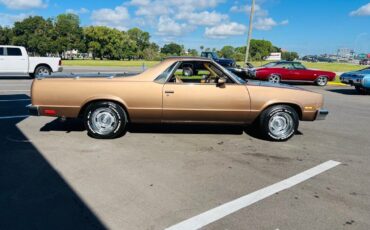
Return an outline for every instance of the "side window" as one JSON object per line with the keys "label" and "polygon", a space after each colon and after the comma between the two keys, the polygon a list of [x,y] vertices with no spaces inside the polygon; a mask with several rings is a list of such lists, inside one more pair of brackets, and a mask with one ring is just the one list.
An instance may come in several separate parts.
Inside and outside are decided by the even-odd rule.
{"label": "side window", "polygon": [[281,63],[283,64],[279,64],[275,67],[277,68],[292,69],[294,69],[292,64],[290,63]]}
{"label": "side window", "polygon": [[0,47],[0,56],[4,56],[4,48]]}
{"label": "side window", "polygon": [[178,63],[179,62],[176,62],[169,67],[161,74],[155,79],[155,82],[161,83],[165,83],[167,78],[168,78],[169,74],[171,74],[173,70]]}
{"label": "side window", "polygon": [[7,56],[22,56],[21,50],[18,48],[7,48]]}
{"label": "side window", "polygon": [[295,69],[303,70],[306,69],[302,64],[298,63],[294,63],[293,66],[294,64]]}
{"label": "side window", "polygon": [[233,83],[224,72],[219,69],[210,62],[202,61],[189,61],[187,62],[182,62],[170,78],[168,82],[172,83],[181,84],[188,84],[186,83],[193,84],[216,84],[221,76],[227,78],[227,83]]}

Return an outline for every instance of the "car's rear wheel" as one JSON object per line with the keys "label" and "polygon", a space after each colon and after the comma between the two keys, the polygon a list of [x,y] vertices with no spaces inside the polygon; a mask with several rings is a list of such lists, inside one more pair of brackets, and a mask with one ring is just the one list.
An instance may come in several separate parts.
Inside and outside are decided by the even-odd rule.
{"label": "car's rear wheel", "polygon": [[326,86],[328,82],[328,78],[325,76],[321,76],[317,78],[316,81],[316,85],[321,86]]}
{"label": "car's rear wheel", "polygon": [[271,74],[268,78],[268,80],[269,82],[277,84],[280,83],[281,79],[281,77],[279,75],[275,74]]}
{"label": "car's rear wheel", "polygon": [[39,77],[46,76],[51,74],[51,70],[48,66],[42,65],[43,66],[38,66],[35,70],[34,75],[35,77]]}
{"label": "car's rear wheel", "polygon": [[99,139],[111,139],[119,137],[125,133],[128,121],[126,112],[121,106],[115,103],[111,102],[97,102],[89,105],[86,109],[84,118],[85,126],[90,136]]}
{"label": "car's rear wheel", "polygon": [[299,123],[299,117],[296,111],[291,106],[285,105],[277,105],[268,108],[261,114],[259,122],[260,126],[260,131],[263,137],[269,140],[276,141],[285,141],[291,138],[295,134],[298,129]]}

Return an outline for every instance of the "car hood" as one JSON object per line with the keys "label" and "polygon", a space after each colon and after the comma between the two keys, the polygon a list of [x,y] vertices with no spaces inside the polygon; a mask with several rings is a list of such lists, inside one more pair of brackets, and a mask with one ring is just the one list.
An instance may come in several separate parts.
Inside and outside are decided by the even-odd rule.
{"label": "car hood", "polygon": [[341,77],[351,77],[362,78],[367,75],[370,74],[370,70],[368,73],[368,71],[364,72],[366,71],[353,71],[351,72],[347,72],[342,74]]}

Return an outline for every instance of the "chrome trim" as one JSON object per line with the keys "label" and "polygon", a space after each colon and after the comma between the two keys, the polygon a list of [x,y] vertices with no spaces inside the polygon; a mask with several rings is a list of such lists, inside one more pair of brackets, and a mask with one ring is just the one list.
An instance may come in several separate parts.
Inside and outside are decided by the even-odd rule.
{"label": "chrome trim", "polygon": [[37,106],[35,106],[31,104],[30,104],[26,106],[30,115],[33,116],[40,116],[39,109],[39,107]]}
{"label": "chrome trim", "polygon": [[321,109],[316,112],[316,116],[315,120],[325,120],[327,116],[329,113],[329,111],[325,109]]}

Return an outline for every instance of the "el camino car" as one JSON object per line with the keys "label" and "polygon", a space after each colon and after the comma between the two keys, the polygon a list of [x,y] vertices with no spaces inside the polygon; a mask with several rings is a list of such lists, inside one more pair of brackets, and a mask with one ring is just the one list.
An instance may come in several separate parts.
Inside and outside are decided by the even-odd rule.
{"label": "el camino car", "polygon": [[[165,60],[156,66],[138,75],[102,76],[98,74],[94,75],[64,75],[39,77],[33,81],[31,93],[32,103],[29,108],[31,115],[71,118],[83,118],[88,134],[93,137],[102,139],[115,138],[123,135],[129,123],[181,123],[228,124],[241,125],[256,124],[263,135],[268,139],[276,141],[285,141],[294,135],[298,128],[299,121],[311,121],[324,119],[329,112],[323,109],[323,95],[316,93],[284,85],[279,85],[255,81],[246,82],[212,60],[204,58],[184,57],[173,57]],[[184,71],[188,65],[202,66],[197,71],[197,75],[190,76]]]}

